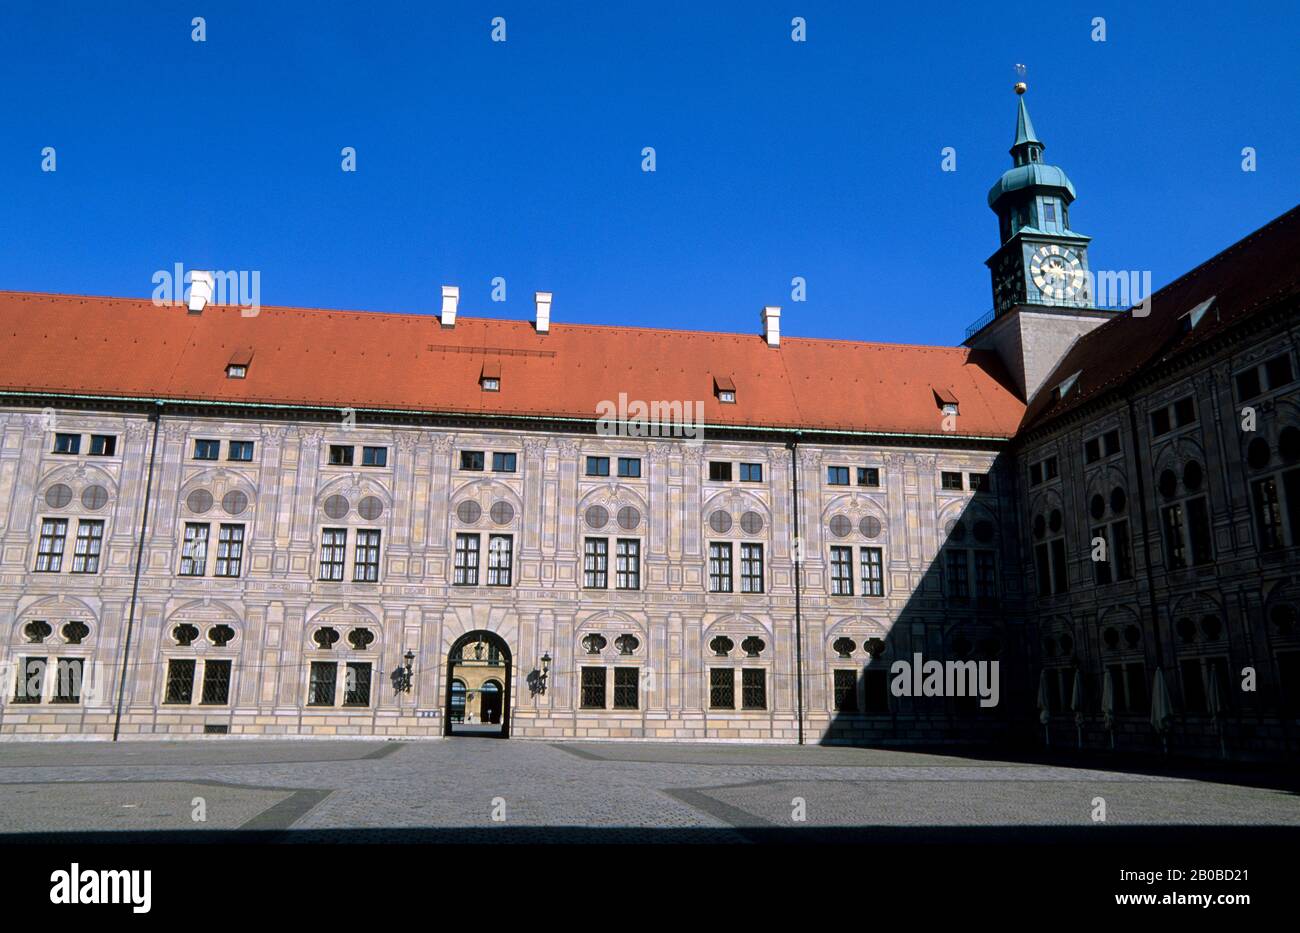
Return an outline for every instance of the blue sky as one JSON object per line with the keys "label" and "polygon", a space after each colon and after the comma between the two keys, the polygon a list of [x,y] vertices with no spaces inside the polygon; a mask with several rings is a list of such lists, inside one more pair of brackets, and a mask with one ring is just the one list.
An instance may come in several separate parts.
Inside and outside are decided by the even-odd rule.
{"label": "blue sky", "polygon": [[[461,313],[529,319],[534,289],[554,291],[554,320],[756,332],[761,305],[782,304],[786,334],[915,343],[959,343],[965,326],[992,306],[985,261],[998,244],[985,193],[1007,166],[1014,126],[1013,63],[1028,65],[1029,106],[1049,161],[1066,168],[1079,191],[1071,225],[1092,237],[1094,269],[1149,269],[1162,285],[1297,203],[1300,125],[1299,3],[896,4],[603,2],[232,3],[209,0],[143,3],[6,2],[0,14],[0,81],[6,95],[0,161],[0,288],[148,297],[154,271],[173,267],[260,270],[262,303],[431,313],[442,283],[461,285]],[[191,17],[206,17],[207,42],[191,42]],[[807,19],[807,42],[791,42],[791,17]],[[1242,147],[1257,148],[1258,171],[1241,172]],[[492,277],[505,277],[508,301],[490,302]],[[506,18],[507,42],[491,42],[491,17]],[[957,172],[940,171],[942,147],[957,149]],[[791,302],[791,277],[807,279],[807,301]],[[341,172],[342,147],[356,147],[357,172]],[[1107,42],[1091,41],[1092,17],[1106,17]],[[642,147],[656,148],[657,171],[641,172]],[[57,172],[41,172],[43,147],[56,148]]]}

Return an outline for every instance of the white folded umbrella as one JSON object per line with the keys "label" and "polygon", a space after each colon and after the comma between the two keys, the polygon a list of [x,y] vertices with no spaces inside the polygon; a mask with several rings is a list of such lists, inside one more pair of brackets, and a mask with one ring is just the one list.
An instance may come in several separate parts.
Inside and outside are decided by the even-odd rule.
{"label": "white folded umbrella", "polygon": [[1162,670],[1157,668],[1154,677],[1151,705],[1151,723],[1161,737],[1163,751],[1167,756],[1168,750],[1168,742],[1167,733],[1172,722],[1173,715],[1172,704]]}

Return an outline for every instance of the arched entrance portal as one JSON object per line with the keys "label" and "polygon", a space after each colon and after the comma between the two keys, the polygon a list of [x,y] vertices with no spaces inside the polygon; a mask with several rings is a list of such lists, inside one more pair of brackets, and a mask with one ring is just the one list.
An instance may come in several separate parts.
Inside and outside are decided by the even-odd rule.
{"label": "arched entrance portal", "polygon": [[509,736],[509,725],[511,669],[511,655],[507,644],[498,634],[484,630],[476,630],[460,636],[448,652],[447,693],[445,716],[445,735]]}

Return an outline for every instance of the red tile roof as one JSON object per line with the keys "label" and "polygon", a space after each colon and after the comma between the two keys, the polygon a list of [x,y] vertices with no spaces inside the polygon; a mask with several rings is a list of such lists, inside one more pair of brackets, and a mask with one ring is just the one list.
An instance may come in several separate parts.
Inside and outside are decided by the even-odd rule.
{"label": "red tile roof", "polygon": [[[995,355],[962,347],[927,347],[783,337],[779,348],[769,348],[761,336],[554,323],[544,336],[526,322],[458,317],[454,328],[443,329],[437,316],[267,307],[247,318],[236,308],[210,305],[195,316],[182,306],[156,307],[149,300],[0,292],[0,340],[5,348],[0,392],[50,393],[433,412],[596,419],[597,403],[626,394],[629,400],[703,402],[705,424],[930,435],[943,434],[936,390],[962,399],[955,436],[1010,438],[1025,412]],[[252,355],[246,379],[227,379],[226,366],[238,354]],[[731,379],[737,388],[735,404],[720,403],[712,390],[717,379]],[[479,382],[487,364],[500,365],[500,392],[484,392]]]}
{"label": "red tile roof", "polygon": [[[1025,427],[1040,427],[1053,420],[1220,335],[1229,328],[1257,314],[1300,298],[1300,207],[1294,208],[1158,291],[1149,299],[1150,315],[1136,318],[1127,312],[1108,321],[1076,342],[1029,405],[1024,421]],[[1215,302],[1196,327],[1188,330],[1184,321],[1186,314],[1211,297]],[[1051,390],[1076,372],[1080,374],[1075,386],[1059,401]]]}

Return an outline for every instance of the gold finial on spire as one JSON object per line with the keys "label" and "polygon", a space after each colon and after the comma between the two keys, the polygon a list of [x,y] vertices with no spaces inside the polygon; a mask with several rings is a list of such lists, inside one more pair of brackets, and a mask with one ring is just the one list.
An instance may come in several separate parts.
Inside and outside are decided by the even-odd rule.
{"label": "gold finial on spire", "polygon": [[1017,95],[1023,95],[1027,89],[1027,84],[1025,78],[1027,69],[1025,65],[1017,63],[1014,67],[1016,78],[1017,79],[1014,85],[1014,90]]}

